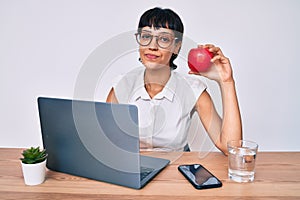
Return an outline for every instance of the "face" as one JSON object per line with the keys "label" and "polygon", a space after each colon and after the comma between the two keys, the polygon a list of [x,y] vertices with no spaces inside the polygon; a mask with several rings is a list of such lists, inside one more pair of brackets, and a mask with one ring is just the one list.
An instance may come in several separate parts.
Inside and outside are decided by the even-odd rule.
{"label": "face", "polygon": [[[169,64],[171,57],[173,53],[178,54],[180,47],[181,43],[179,42],[175,42],[175,38],[174,33],[171,29],[163,28],[156,29],[153,27],[144,27],[141,31],[141,40],[145,40],[146,41],[153,36],[152,40],[149,44],[149,45],[144,46],[140,45],[139,49],[140,57],[142,61],[143,64],[148,68],[156,69],[164,67],[170,67]],[[166,45],[166,44],[170,42],[172,42],[170,46]]]}

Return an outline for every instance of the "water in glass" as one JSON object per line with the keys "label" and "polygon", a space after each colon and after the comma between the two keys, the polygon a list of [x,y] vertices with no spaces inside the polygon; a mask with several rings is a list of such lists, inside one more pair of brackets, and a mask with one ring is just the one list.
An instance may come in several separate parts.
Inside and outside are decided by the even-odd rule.
{"label": "water in glass", "polygon": [[256,151],[251,149],[245,148],[230,148],[229,151],[229,165],[228,172],[229,178],[237,182],[249,182],[254,180],[255,169],[255,165]]}

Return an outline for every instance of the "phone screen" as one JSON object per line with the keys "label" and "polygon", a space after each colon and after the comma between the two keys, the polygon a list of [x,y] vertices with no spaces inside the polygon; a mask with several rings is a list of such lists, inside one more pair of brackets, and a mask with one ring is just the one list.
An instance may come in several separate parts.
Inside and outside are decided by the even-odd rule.
{"label": "phone screen", "polygon": [[190,182],[195,188],[200,189],[213,188],[220,187],[222,186],[222,182],[211,173],[205,168],[202,165],[198,164],[193,164],[191,165],[180,165],[178,168],[178,169]]}

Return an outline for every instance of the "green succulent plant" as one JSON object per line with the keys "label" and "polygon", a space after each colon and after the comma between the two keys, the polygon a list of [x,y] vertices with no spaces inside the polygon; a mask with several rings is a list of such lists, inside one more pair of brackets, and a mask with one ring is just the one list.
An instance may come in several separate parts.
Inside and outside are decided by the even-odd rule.
{"label": "green succulent plant", "polygon": [[28,149],[25,149],[22,154],[24,158],[20,158],[21,162],[27,164],[33,164],[42,162],[47,159],[48,154],[47,154],[45,149],[43,150],[40,149],[40,147],[35,147],[37,148],[32,147]]}

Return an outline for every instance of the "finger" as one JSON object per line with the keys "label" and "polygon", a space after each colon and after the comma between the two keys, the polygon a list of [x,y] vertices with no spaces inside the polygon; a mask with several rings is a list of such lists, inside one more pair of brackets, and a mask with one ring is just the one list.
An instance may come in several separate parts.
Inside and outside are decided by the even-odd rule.
{"label": "finger", "polygon": [[212,44],[211,44],[204,44],[203,46],[206,48],[212,48],[216,46]]}
{"label": "finger", "polygon": [[205,45],[200,44],[199,43],[198,48],[205,48],[207,49],[215,55],[220,55],[224,56],[224,55],[220,47],[216,47],[215,45],[211,44],[203,44]]}
{"label": "finger", "polygon": [[200,48],[205,48],[210,49],[208,48],[212,48],[215,46],[212,44],[198,44],[197,47]]}
{"label": "finger", "polygon": [[229,63],[229,59],[226,57],[221,55],[218,55],[214,56],[211,60],[211,62],[215,63],[217,61],[221,62],[223,64]]}
{"label": "finger", "polygon": [[220,55],[224,56],[223,52],[221,51],[220,47],[214,47],[216,46],[209,48],[208,50],[216,55]]}
{"label": "finger", "polygon": [[213,63],[218,60],[220,60],[222,56],[220,55],[215,55],[211,60],[212,64]]}

